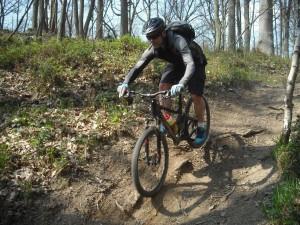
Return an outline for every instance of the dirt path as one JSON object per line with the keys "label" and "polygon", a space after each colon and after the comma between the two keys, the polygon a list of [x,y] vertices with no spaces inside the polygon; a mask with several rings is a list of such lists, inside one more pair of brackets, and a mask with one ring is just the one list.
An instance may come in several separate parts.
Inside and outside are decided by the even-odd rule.
{"label": "dirt path", "polygon": [[[62,177],[53,184],[49,193],[38,196],[30,202],[30,208],[21,208],[19,213],[8,211],[12,216],[0,224],[67,224],[78,225],[82,224],[133,225],[143,224],[148,225],[171,225],[175,224],[188,225],[203,224],[207,225],[224,224],[232,225],[247,224],[252,225],[267,224],[262,211],[263,200],[270,194],[279,177],[275,163],[271,156],[271,152],[282,126],[282,108],[284,88],[280,87],[273,87],[257,84],[252,90],[218,90],[217,94],[209,93],[208,98],[210,102],[212,117],[211,141],[206,149],[198,150],[193,150],[183,143],[179,146],[173,146],[170,142],[170,164],[166,183],[161,192],[154,198],[142,198],[136,194],[132,186],[130,174],[130,162],[132,148],[136,140],[139,122],[133,122],[131,132],[122,131],[119,139],[111,144],[95,150],[88,165],[73,172],[71,177]],[[299,104],[299,98],[295,97],[295,104]]]}
{"label": "dirt path", "polygon": [[[262,211],[262,203],[264,198],[271,193],[273,186],[278,180],[278,173],[270,153],[282,126],[282,111],[276,109],[282,107],[282,89],[263,86],[259,86],[250,91],[233,90],[229,92],[210,97],[210,103],[212,115],[212,129],[211,142],[206,150],[185,152],[182,148],[175,147],[171,152],[171,164],[166,186],[160,194],[152,199],[146,199],[132,215],[143,224],[245,224],[266,224]],[[259,133],[251,136],[251,131]]]}

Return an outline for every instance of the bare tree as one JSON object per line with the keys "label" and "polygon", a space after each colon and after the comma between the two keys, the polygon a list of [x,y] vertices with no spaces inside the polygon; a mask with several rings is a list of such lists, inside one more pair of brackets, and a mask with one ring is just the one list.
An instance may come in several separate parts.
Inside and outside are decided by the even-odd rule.
{"label": "bare tree", "polygon": [[229,3],[225,0],[221,0],[221,8],[220,6],[221,12],[221,19],[222,23],[221,23],[222,39],[222,44],[221,48],[224,49],[225,49],[226,37],[226,32],[225,32],[227,25],[226,21],[227,7],[227,3]]}
{"label": "bare tree", "polygon": [[242,32],[241,15],[241,7],[240,0],[236,0],[236,16],[237,30],[238,44],[238,48],[243,48],[243,44],[242,35],[241,36]]}
{"label": "bare tree", "polygon": [[19,28],[22,23],[25,16],[26,15],[28,14],[29,8],[30,10],[32,3],[33,5],[33,0],[31,0],[30,3],[28,2],[24,13],[19,22],[17,25],[17,26],[12,34],[10,34],[10,37],[9,35],[8,40],[12,38],[13,35],[17,32]]}
{"label": "bare tree", "polygon": [[73,15],[75,27],[75,32],[77,37],[81,36],[80,35],[79,28],[79,22],[78,7],[78,2],[77,0],[73,0]]}
{"label": "bare tree", "polygon": [[4,0],[0,0],[0,29],[3,29],[4,27],[5,18],[16,11],[18,6],[18,1],[20,0],[14,0],[8,1]]}
{"label": "bare tree", "polygon": [[49,29],[49,26],[48,19],[49,21],[48,14],[49,0],[45,0],[44,5],[44,23],[43,27],[46,33],[48,33]]}
{"label": "bare tree", "polygon": [[70,0],[69,2],[68,0],[67,6],[66,13],[67,11],[66,20],[68,27],[68,36],[71,37],[72,37],[73,31],[73,12],[74,6],[73,8],[72,0]]}
{"label": "bare tree", "polygon": [[152,7],[155,1],[156,0],[143,0],[143,7],[147,16],[147,19],[145,20],[149,20],[152,16]]}
{"label": "bare tree", "polygon": [[44,25],[44,11],[45,13],[44,6],[44,0],[39,0],[38,16],[38,27],[36,35],[38,36],[42,36],[43,29]]}
{"label": "bare tree", "polygon": [[261,52],[266,54],[268,55],[272,55],[274,54],[273,33],[273,5],[272,0],[261,0],[260,3],[260,8],[259,10],[261,15],[259,19],[259,33],[258,48]]}
{"label": "bare tree", "polygon": [[278,16],[278,13],[276,9],[277,8],[276,5],[277,1],[275,1],[273,9],[274,20],[273,24],[274,22],[274,28],[273,26],[274,32],[274,54],[279,55],[279,48],[278,46],[282,44],[279,44],[278,35],[279,37],[278,32],[279,34],[278,29],[278,18],[281,16]]}
{"label": "bare tree", "polygon": [[236,0],[229,0],[228,9],[228,49],[231,50],[235,50],[236,46],[235,45],[236,36],[235,31],[235,8]]}
{"label": "bare tree", "polygon": [[39,0],[34,0],[32,11],[32,28],[33,30],[37,30],[38,26],[38,12]]}
{"label": "bare tree", "polygon": [[129,32],[132,36],[133,32],[133,24],[137,16],[138,18],[139,16],[139,14],[144,11],[140,10],[139,9],[139,12],[137,8],[140,2],[140,0],[134,0],[136,1],[131,0],[128,2],[129,10]]}
{"label": "bare tree", "polygon": [[90,5],[88,13],[84,26],[84,37],[86,38],[88,34],[89,25],[92,17],[93,17],[93,13],[95,6],[95,0],[91,0],[90,3]]}
{"label": "bare tree", "polygon": [[102,39],[103,37],[103,28],[104,12],[104,0],[97,0],[97,10],[96,27],[96,38],[98,39]]}
{"label": "bare tree", "polygon": [[80,0],[80,4],[79,17],[79,36],[83,38],[84,36],[83,20],[84,14],[84,0]]}
{"label": "bare tree", "polygon": [[128,34],[128,1],[126,0],[120,0],[121,2],[121,21],[120,26],[121,24],[120,29],[120,36],[122,36],[126,34]]}
{"label": "bare tree", "polygon": [[[254,24],[255,16],[255,11],[256,9],[255,4],[256,6],[255,1],[256,0],[253,0],[252,11],[251,22],[252,20],[251,24]],[[257,48],[256,47],[256,42],[255,33],[255,29],[252,29],[253,35],[252,34],[253,40],[253,49]]]}
{"label": "bare tree", "polygon": [[[282,141],[286,144],[288,144],[291,132],[291,128],[293,115],[293,95],[295,87],[297,75],[298,74],[299,66],[300,60],[299,62],[300,46],[300,20],[299,16],[300,12],[300,0],[296,0],[295,2],[294,0],[294,6],[293,8],[296,21],[295,26],[296,24],[296,37],[294,47],[294,51],[292,56],[291,65],[290,71],[287,80],[287,84],[285,97],[284,101],[285,105],[284,110],[283,126],[282,137],[281,135]],[[281,1],[281,7],[283,3]],[[282,10],[281,13],[282,15]]]}
{"label": "bare tree", "polygon": [[4,4],[3,0],[0,0],[0,28],[2,31],[4,24],[4,17],[5,19],[4,10]]}
{"label": "bare tree", "polygon": [[16,11],[17,21],[17,25],[19,23],[19,19],[20,7],[20,1],[17,1]]}
{"label": "bare tree", "polygon": [[51,0],[50,13],[50,32],[55,33],[57,33],[57,21],[58,1],[56,0]]}
{"label": "bare tree", "polygon": [[214,0],[214,18],[215,34],[215,48],[216,50],[220,50],[221,46],[221,23],[219,15],[219,0]]}
{"label": "bare tree", "polygon": [[280,0],[281,2],[281,8],[282,24],[281,23],[282,31],[282,48],[283,52],[282,52],[284,57],[289,57],[289,47],[290,21],[290,14],[292,2],[291,0]]}
{"label": "bare tree", "polygon": [[251,33],[250,28],[249,11],[249,6],[250,0],[244,0],[244,25],[245,29],[244,38],[244,47],[245,51],[249,52],[250,50],[250,43]]}
{"label": "bare tree", "polygon": [[284,120],[282,138],[284,143],[287,144],[289,141],[289,139],[291,132],[292,115],[293,111],[293,95],[295,86],[295,82],[296,80],[299,67],[299,63],[300,45],[300,20],[299,22],[297,36],[294,48],[294,52],[292,58],[291,68],[288,77],[287,82],[286,93],[284,103],[285,103],[284,114]]}
{"label": "bare tree", "polygon": [[60,21],[58,34],[57,38],[60,40],[62,40],[62,39],[65,35],[65,30],[66,16],[67,0],[63,0],[62,5],[61,12]]}

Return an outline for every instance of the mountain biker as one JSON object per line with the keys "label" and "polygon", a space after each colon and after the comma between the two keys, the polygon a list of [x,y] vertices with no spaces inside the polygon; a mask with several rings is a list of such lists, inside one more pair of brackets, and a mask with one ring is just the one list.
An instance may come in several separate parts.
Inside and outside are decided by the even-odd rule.
{"label": "mountain biker", "polygon": [[[143,30],[150,44],[134,67],[130,70],[122,84],[118,86],[119,97],[124,96],[128,91],[128,85],[133,82],[151,60],[155,58],[163,59],[169,63],[162,74],[159,86],[159,91],[170,90],[172,96],[176,95],[182,91],[187,86],[192,97],[195,109],[196,116],[198,120],[198,126],[195,141],[197,145],[202,144],[206,138],[204,115],[205,104],[202,97],[206,75],[205,70],[206,60],[199,45],[193,41],[189,43],[184,37],[170,30],[166,30],[166,26],[164,22],[161,18],[157,17],[158,18],[152,18],[145,23]],[[168,104],[163,102],[164,105]]]}

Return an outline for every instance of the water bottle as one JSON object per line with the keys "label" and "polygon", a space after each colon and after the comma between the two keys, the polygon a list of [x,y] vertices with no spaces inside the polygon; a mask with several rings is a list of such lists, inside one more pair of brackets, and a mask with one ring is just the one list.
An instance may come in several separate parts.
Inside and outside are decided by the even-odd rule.
{"label": "water bottle", "polygon": [[175,119],[168,113],[164,113],[164,118],[165,118],[167,122],[175,133],[179,132],[178,131],[178,127]]}

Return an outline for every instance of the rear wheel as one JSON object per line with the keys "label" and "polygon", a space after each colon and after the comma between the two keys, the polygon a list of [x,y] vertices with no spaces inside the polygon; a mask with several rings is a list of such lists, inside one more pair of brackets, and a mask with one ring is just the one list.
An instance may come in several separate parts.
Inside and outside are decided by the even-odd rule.
{"label": "rear wheel", "polygon": [[139,138],[134,148],[133,152],[131,169],[133,181],[134,185],[136,189],[142,196],[149,197],[153,196],[158,193],[162,186],[165,180],[167,174],[168,164],[168,148],[166,140],[164,135],[162,135],[156,127],[148,127],[144,132]]}
{"label": "rear wheel", "polygon": [[204,112],[205,134],[205,138],[204,141],[200,144],[196,144],[195,141],[197,133],[198,123],[194,108],[194,104],[192,100],[192,98],[190,98],[188,102],[185,110],[186,116],[186,124],[185,124],[187,140],[190,145],[195,148],[197,148],[205,145],[206,144],[209,137],[210,125],[210,112],[208,103],[204,96],[203,97],[205,107]]}

